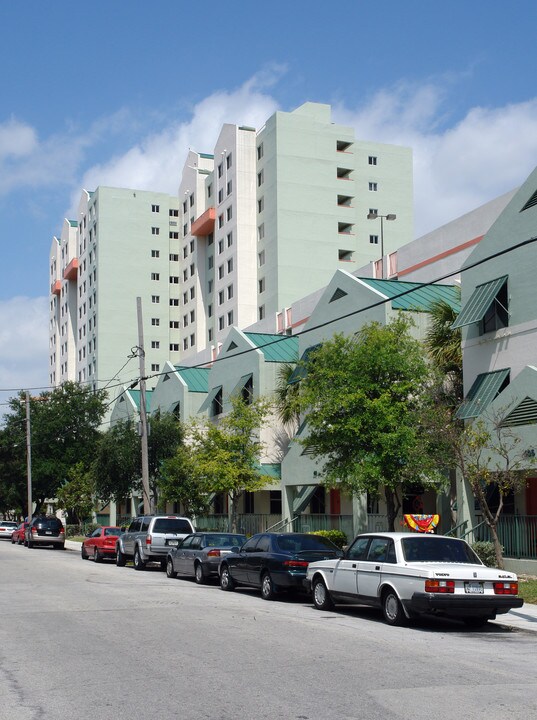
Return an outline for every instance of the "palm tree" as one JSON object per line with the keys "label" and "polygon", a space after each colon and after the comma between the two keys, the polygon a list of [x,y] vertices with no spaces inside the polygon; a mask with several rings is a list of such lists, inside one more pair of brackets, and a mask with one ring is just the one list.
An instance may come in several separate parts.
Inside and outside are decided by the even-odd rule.
{"label": "palm tree", "polygon": [[430,324],[425,337],[425,346],[433,366],[443,377],[444,392],[451,405],[459,405],[463,398],[462,350],[461,345],[461,328],[453,329],[451,328],[459,313],[446,300],[437,300],[432,306],[429,314]]}
{"label": "palm tree", "polygon": [[275,390],[275,401],[277,414],[282,423],[294,432],[300,424],[299,393],[300,389],[300,381],[289,383],[290,379],[296,369],[296,363],[289,362],[280,364],[278,369]]}

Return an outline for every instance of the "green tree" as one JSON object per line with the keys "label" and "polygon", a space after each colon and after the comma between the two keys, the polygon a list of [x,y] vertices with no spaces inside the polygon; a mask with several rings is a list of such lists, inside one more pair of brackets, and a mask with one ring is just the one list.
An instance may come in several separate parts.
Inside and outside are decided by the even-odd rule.
{"label": "green tree", "polygon": [[263,445],[259,438],[259,431],[268,415],[270,407],[266,399],[259,399],[249,404],[239,396],[232,396],[231,401],[231,411],[216,424],[208,420],[191,426],[189,443],[191,451],[191,459],[194,469],[194,477],[202,479],[206,491],[216,493],[223,492],[229,496],[231,509],[230,516],[230,532],[237,532],[238,502],[243,493],[259,490],[272,481],[271,477],[262,473],[260,461],[263,449]]}
{"label": "green tree", "polygon": [[175,455],[171,458],[163,461],[159,486],[161,500],[168,502],[180,502],[189,518],[205,514],[208,510],[210,494],[206,479],[198,474],[198,467],[195,461],[194,452],[191,446],[184,444],[177,448]]}
{"label": "green tree", "polygon": [[95,448],[95,455],[91,467],[91,474],[97,498],[106,503],[112,500],[118,503],[130,496],[130,494],[139,492],[141,487],[141,459],[140,440],[133,421],[119,421],[101,434]]}
{"label": "green tree", "polygon": [[163,413],[158,410],[149,417],[150,430],[148,441],[149,481],[154,507],[159,506],[159,490],[163,480],[163,463],[174,456],[183,443],[184,435],[184,427],[180,420],[172,413]]}
{"label": "green tree", "polygon": [[456,319],[458,314],[452,305],[443,300],[439,300],[432,304],[429,316],[430,323],[425,338],[424,344],[432,365],[437,372],[440,379],[436,384],[437,401],[454,409],[459,405],[463,398],[463,371],[461,337],[461,328],[452,329],[452,325]]}
{"label": "green tree", "polygon": [[290,382],[293,376],[297,371],[297,363],[286,362],[279,365],[276,376],[275,395],[275,405],[278,416],[283,425],[295,431],[300,422],[300,403],[299,399],[300,387],[300,381]]}
{"label": "green tree", "polygon": [[[69,469],[80,463],[86,470],[91,464],[99,435],[99,427],[105,412],[106,392],[96,391],[69,381],[60,387],[30,399],[32,463],[32,494],[38,512],[46,499],[55,497],[58,489],[68,477]],[[10,412],[5,418],[1,446],[1,475],[19,486],[18,496],[24,497],[26,493],[26,413],[24,392],[9,400]]]}
{"label": "green tree", "polygon": [[56,497],[58,507],[66,511],[68,515],[68,523],[80,525],[84,521],[90,518],[94,507],[94,486],[89,472],[83,468],[82,464],[79,463],[69,469],[67,481],[57,490]]}
{"label": "green tree", "polygon": [[308,423],[308,435],[302,442],[318,460],[323,469],[325,484],[355,495],[367,492],[377,496],[383,491],[386,502],[388,525],[392,531],[402,503],[401,493],[405,488],[417,484],[439,483],[440,476],[431,456],[431,444],[434,439],[418,422],[421,398],[429,373],[420,343],[410,336],[408,322],[399,318],[386,326],[375,323],[365,325],[353,338],[337,335],[310,354],[306,375],[301,382],[300,401]]}

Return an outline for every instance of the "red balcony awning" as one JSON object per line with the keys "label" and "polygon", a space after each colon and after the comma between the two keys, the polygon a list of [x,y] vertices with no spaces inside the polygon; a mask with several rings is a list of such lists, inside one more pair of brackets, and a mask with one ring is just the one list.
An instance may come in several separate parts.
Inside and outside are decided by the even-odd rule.
{"label": "red balcony awning", "polygon": [[64,271],[63,275],[64,279],[69,280],[76,280],[78,272],[79,263],[78,262],[78,258],[73,258],[67,266]]}
{"label": "red balcony awning", "polygon": [[212,232],[214,228],[216,213],[215,208],[213,206],[207,210],[192,223],[191,230],[191,234],[195,236],[205,236]]}
{"label": "red balcony awning", "polygon": [[60,295],[61,291],[61,282],[62,281],[58,280],[51,284],[51,294]]}

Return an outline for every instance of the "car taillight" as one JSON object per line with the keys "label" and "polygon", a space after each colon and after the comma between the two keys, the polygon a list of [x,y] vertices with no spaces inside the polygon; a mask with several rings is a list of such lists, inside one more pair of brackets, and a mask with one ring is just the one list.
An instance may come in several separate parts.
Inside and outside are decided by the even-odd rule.
{"label": "car taillight", "polygon": [[284,567],[293,568],[307,568],[309,564],[309,562],[308,561],[298,560],[287,560],[283,562]]}
{"label": "car taillight", "polygon": [[32,527],[31,529],[31,533],[37,533],[37,529],[36,527]]}
{"label": "car taillight", "polygon": [[151,535],[147,535],[146,540],[146,545],[151,545],[152,540]]}
{"label": "car taillight", "polygon": [[59,531],[60,534],[65,533],[65,530],[62,526]]}
{"label": "car taillight", "polygon": [[425,580],[425,592],[434,593],[454,593],[455,589],[455,582],[451,580]]}
{"label": "car taillight", "polygon": [[494,589],[494,593],[498,595],[518,595],[518,582],[493,582]]}
{"label": "car taillight", "polygon": [[212,549],[214,550],[210,550],[207,554],[208,557],[220,557],[221,553],[219,549]]}

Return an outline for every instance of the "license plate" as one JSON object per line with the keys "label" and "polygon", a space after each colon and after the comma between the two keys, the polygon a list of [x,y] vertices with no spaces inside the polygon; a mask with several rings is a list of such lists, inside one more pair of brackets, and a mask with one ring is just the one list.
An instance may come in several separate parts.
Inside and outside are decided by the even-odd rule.
{"label": "license plate", "polygon": [[465,592],[469,594],[484,594],[483,584],[479,582],[469,582],[465,584]]}
{"label": "license plate", "polygon": [[45,534],[48,535],[52,535],[52,531],[45,531]]}
{"label": "license plate", "polygon": [[176,538],[175,540],[172,539],[168,540],[167,539],[166,544],[169,546],[178,546],[179,542]]}

